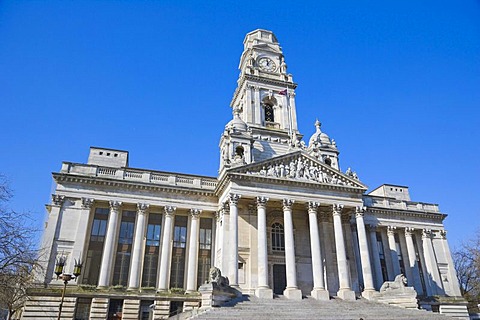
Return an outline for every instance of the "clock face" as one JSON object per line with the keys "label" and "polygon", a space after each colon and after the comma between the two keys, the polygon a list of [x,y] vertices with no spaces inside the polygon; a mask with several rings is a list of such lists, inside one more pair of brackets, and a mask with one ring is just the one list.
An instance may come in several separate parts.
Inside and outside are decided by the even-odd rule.
{"label": "clock face", "polygon": [[271,72],[275,70],[276,68],[275,62],[272,59],[264,57],[265,58],[261,58],[258,60],[258,64],[260,68],[260,69]]}

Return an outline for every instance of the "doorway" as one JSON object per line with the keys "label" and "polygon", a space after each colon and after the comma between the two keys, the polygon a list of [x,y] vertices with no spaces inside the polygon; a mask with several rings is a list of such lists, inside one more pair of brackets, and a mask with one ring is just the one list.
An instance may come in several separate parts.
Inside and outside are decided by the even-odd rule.
{"label": "doorway", "polygon": [[274,264],[273,267],[273,283],[274,281],[273,290],[274,294],[281,295],[283,295],[283,292],[286,288],[286,266],[283,264]]}

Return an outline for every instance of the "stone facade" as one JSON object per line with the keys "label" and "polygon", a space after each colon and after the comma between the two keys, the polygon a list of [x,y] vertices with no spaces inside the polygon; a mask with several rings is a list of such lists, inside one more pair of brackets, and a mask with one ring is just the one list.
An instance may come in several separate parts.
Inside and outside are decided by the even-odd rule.
{"label": "stone facade", "polygon": [[[31,311],[36,302],[60,300],[58,288],[63,283],[54,276],[55,259],[61,256],[67,257],[66,272],[73,273],[73,259],[81,257],[84,271],[77,281],[67,285],[68,317],[109,319],[122,314],[124,319],[135,319],[153,312],[153,319],[165,318],[175,307],[191,308],[199,305],[201,299],[197,291],[207,278],[210,267],[218,267],[229,280],[230,285],[244,293],[268,299],[280,294],[295,301],[307,296],[326,301],[332,296],[354,301],[359,295],[371,299],[384,283],[403,273],[421,297],[438,296],[459,297],[460,293],[443,224],[446,215],[439,211],[438,205],[411,201],[407,186],[384,185],[368,193],[367,188],[350,168],[341,172],[336,143],[322,130],[319,120],[315,124],[315,132],[306,143],[298,129],[295,100],[296,83],[288,72],[282,50],[274,34],[265,30],[256,30],[247,34],[240,62],[240,77],[232,101],[233,118],[225,127],[220,142],[220,161],[218,177],[211,177],[129,168],[127,151],[91,147],[87,164],[64,162],[59,172],[52,174],[57,188],[49,206],[43,244],[48,254],[44,273],[37,278],[46,287],[32,292],[33,299],[26,306],[23,318],[42,318],[41,313]],[[55,311],[50,309],[43,315],[47,318]]]}

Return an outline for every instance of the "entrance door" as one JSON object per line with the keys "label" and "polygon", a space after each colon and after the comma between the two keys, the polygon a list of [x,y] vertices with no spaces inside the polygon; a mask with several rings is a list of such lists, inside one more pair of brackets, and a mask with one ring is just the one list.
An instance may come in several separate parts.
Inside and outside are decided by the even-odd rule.
{"label": "entrance door", "polygon": [[273,276],[274,286],[273,290],[274,294],[283,295],[283,292],[286,288],[286,266],[283,264],[274,264],[273,267]]}

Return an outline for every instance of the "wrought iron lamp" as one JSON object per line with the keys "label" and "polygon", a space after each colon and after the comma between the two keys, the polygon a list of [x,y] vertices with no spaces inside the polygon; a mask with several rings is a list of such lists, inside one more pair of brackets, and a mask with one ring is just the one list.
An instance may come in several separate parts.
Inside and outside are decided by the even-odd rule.
{"label": "wrought iron lamp", "polygon": [[63,273],[64,268],[66,263],[66,259],[63,255],[56,259],[55,270],[54,272],[57,276],[57,280],[62,279],[64,283],[62,294],[61,302],[59,308],[58,320],[60,320],[61,316],[64,299],[67,285],[69,281],[74,280],[76,281],[79,276],[81,275],[82,263],[80,258],[74,260],[75,262],[73,272],[73,274]]}

